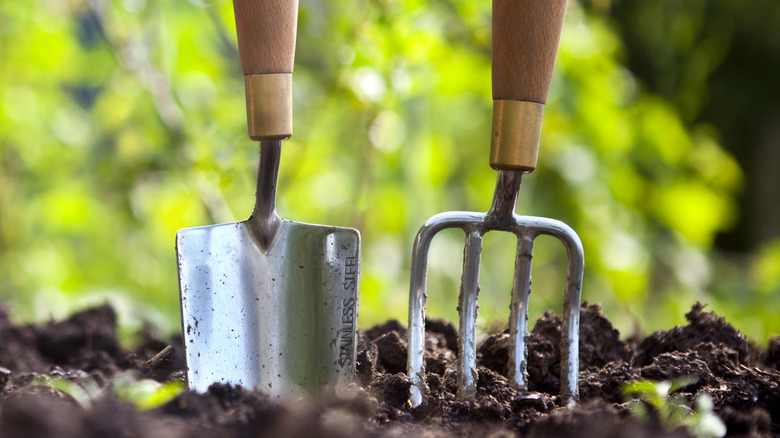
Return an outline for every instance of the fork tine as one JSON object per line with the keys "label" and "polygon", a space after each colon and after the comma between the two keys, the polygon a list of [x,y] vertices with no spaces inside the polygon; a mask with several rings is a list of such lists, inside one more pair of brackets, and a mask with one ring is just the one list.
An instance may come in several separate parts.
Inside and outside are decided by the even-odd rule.
{"label": "fork tine", "polygon": [[561,357],[562,370],[561,375],[561,394],[565,404],[575,404],[579,398],[578,382],[579,364],[579,342],[580,308],[584,266],[584,257],[582,244],[577,234],[570,228],[564,225],[564,235],[559,237],[566,247],[568,255],[566,288],[564,292],[564,303],[561,332],[562,332]]}
{"label": "fork tine", "polygon": [[518,238],[517,252],[511,301],[509,326],[510,330],[510,343],[508,367],[509,379],[515,384],[517,388],[523,390],[527,389],[527,345],[526,347],[529,296],[531,292],[531,271],[534,240],[526,235]]}
{"label": "fork tine", "polygon": [[426,291],[426,286],[429,248],[435,232],[427,223],[420,230],[415,240],[412,257],[412,269],[410,285],[410,298],[408,320],[407,363],[407,370],[412,384],[410,396],[410,404],[415,407],[420,405],[423,400],[423,393],[427,391],[427,385],[425,381],[424,358],[425,336],[425,309],[427,296]]}
{"label": "fork tine", "polygon": [[547,218],[535,218],[518,216],[518,221],[526,222],[533,221],[536,233],[549,235],[555,237],[563,243],[567,251],[567,271],[566,284],[564,292],[560,351],[561,349],[561,396],[564,404],[568,405],[575,404],[579,398],[578,383],[579,361],[579,340],[580,308],[584,267],[584,254],[581,240],[574,230],[563,222]]}
{"label": "fork tine", "polygon": [[457,398],[462,401],[469,401],[474,400],[476,393],[477,372],[476,365],[476,322],[478,310],[479,276],[480,261],[482,249],[482,234],[476,230],[469,230],[467,234],[464,252],[464,262],[461,289],[459,299],[458,310],[460,318],[459,325],[459,347],[457,367],[458,371],[457,379],[458,383]]}
{"label": "fork tine", "polygon": [[415,239],[412,255],[412,269],[410,281],[409,314],[408,314],[407,371],[412,384],[409,402],[414,408],[422,404],[424,394],[428,391],[425,375],[424,351],[425,347],[425,325],[426,287],[428,263],[428,255],[433,237],[440,231],[450,228],[477,229],[484,221],[484,214],[468,212],[450,212],[436,215],[428,220],[420,229]]}

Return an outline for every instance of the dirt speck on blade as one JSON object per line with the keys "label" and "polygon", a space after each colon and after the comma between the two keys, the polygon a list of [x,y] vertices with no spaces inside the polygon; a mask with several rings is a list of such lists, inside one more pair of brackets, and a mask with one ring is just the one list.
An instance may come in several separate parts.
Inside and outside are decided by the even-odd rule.
{"label": "dirt speck on blade", "polygon": [[[413,409],[408,402],[411,384],[405,373],[407,357],[406,327],[394,320],[359,332],[355,382],[314,399],[279,402],[271,400],[260,390],[251,391],[235,386],[213,385],[205,395],[185,391],[163,405],[142,413],[107,390],[113,376],[124,370],[137,370],[139,376],[164,381],[183,378],[183,350],[181,336],[164,342],[151,336],[135,351],[125,351],[116,339],[116,317],[109,305],[87,310],[64,321],[38,325],[16,326],[10,323],[7,310],[0,312],[0,436],[67,437],[117,436],[122,437],[396,437],[415,436],[438,437],[619,437],[691,436],[687,429],[660,424],[655,416],[643,422],[630,414],[621,391],[623,384],[640,379],[672,379],[693,374],[699,381],[680,390],[688,398],[707,392],[715,402],[715,410],[728,428],[727,437],[767,437],[780,435],[780,336],[771,340],[766,350],[758,349],[724,319],[696,303],[687,315],[688,324],[629,341],[623,339],[597,304],[583,304],[581,309],[580,356],[580,404],[574,407],[560,406],[560,317],[549,312],[540,317],[529,336],[528,360],[529,390],[520,391],[507,380],[508,329],[488,337],[478,347],[478,389],[475,401],[458,401],[456,384],[457,328],[445,320],[427,320],[425,346],[426,380],[431,392],[421,406]],[[86,387],[94,384],[103,389],[85,408],[69,395],[36,384],[40,377],[56,377]]]}

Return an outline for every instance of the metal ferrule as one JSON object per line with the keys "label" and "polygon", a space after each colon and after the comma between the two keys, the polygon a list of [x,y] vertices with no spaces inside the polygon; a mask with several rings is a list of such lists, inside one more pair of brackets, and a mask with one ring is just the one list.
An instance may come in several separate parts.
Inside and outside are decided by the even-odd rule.
{"label": "metal ferrule", "polygon": [[248,132],[251,139],[256,141],[267,140],[282,140],[290,138],[292,134],[292,73],[275,73],[273,74],[261,74],[245,75],[245,85],[247,112]]}
{"label": "metal ferrule", "polygon": [[497,170],[508,170],[528,173],[536,169],[544,104],[535,102],[499,99],[494,100],[490,156],[490,166]]}

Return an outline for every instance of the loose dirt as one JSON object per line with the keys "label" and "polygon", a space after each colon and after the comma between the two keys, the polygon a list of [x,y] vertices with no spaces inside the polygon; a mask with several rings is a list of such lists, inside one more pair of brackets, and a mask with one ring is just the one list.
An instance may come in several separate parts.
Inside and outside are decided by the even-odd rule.
{"label": "loose dirt", "polygon": [[[709,393],[730,437],[780,437],[780,337],[771,340],[766,350],[756,347],[722,318],[697,303],[686,316],[689,324],[628,341],[622,338],[596,304],[581,307],[580,358],[580,403],[575,407],[562,407],[558,398],[560,365],[560,318],[548,311],[539,319],[530,335],[528,356],[529,390],[521,393],[507,381],[508,330],[489,337],[479,346],[477,401],[464,403],[456,400],[457,329],[445,320],[427,320],[425,361],[430,395],[422,406],[412,409],[407,402],[411,385],[406,375],[406,328],[395,320],[363,331],[359,336],[356,384],[314,399],[278,403],[270,401],[263,392],[215,384],[205,395],[185,391],[155,409],[140,411],[111,393],[109,383],[120,373],[136,372],[137,376],[162,382],[185,379],[181,340],[165,342],[149,338],[136,351],[127,351],[117,342],[115,312],[107,306],[86,310],[65,321],[38,325],[16,326],[10,323],[7,311],[0,310],[0,437],[153,437],[401,437],[414,436],[437,437],[624,437],[692,436],[688,429],[664,424],[655,414],[641,420],[633,415],[621,390],[624,384],[642,379],[668,380],[695,374],[699,381],[676,392],[691,401],[698,394]],[[73,396],[39,384],[42,377],[52,377],[93,390],[91,405],[79,404]]]}

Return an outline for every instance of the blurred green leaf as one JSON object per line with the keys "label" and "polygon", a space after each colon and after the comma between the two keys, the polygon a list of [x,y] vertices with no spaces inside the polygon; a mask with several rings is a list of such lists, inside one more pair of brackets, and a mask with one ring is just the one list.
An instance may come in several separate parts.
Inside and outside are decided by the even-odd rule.
{"label": "blurred green leaf", "polygon": [[112,391],[122,400],[132,404],[139,410],[143,411],[153,409],[162,405],[173,399],[186,389],[186,384],[182,381],[178,380],[162,383],[149,379],[139,379],[129,374],[121,374],[114,379],[111,385]]}

